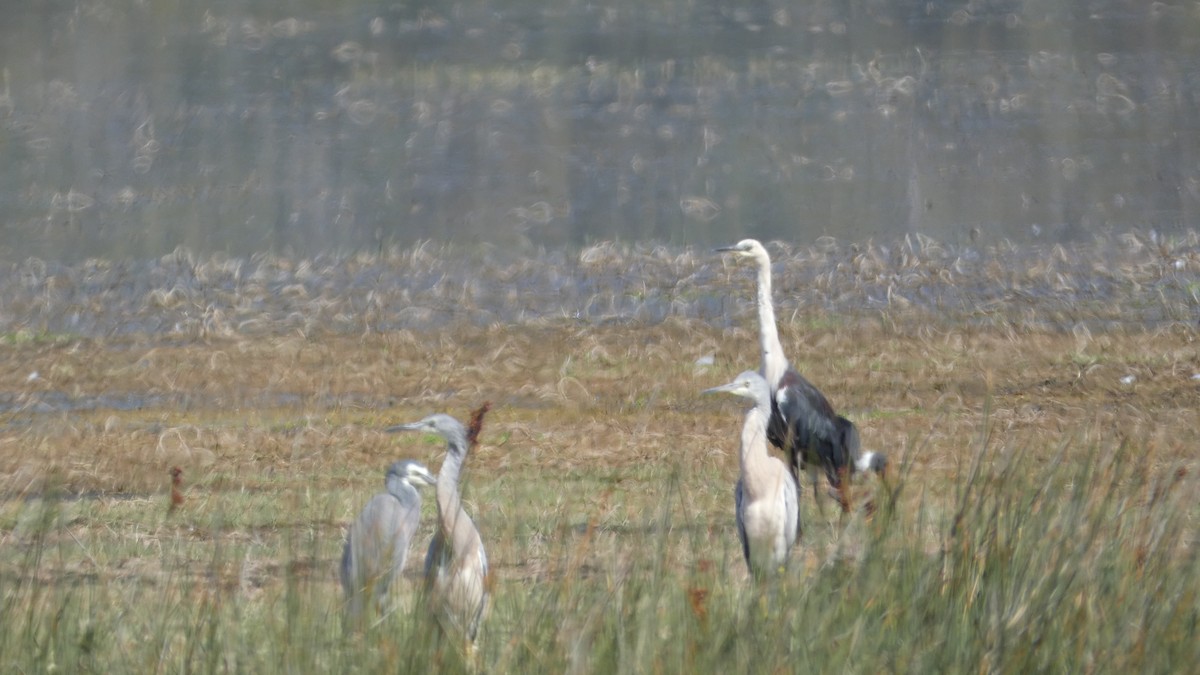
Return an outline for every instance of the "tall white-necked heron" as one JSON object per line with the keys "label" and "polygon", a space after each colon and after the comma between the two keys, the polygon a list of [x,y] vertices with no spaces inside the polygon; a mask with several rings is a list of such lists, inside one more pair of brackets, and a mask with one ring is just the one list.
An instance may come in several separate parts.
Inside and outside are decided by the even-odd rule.
{"label": "tall white-necked heron", "polygon": [[823,394],[790,365],[780,343],[773,305],[771,279],[771,261],[768,253],[758,240],[745,239],[732,246],[718,248],[717,251],[735,253],[739,259],[747,258],[755,262],[757,267],[757,308],[760,325],[761,373],[771,392],[771,417],[767,432],[771,443],[784,450],[789,458],[789,468],[798,482],[801,469],[807,468],[819,506],[820,497],[817,491],[818,468],[824,468],[829,484],[837,491],[843,510],[849,510],[848,487],[844,483],[850,473],[871,470],[881,474],[886,468],[886,456],[881,453],[862,451],[858,432],[853,422],[837,414]]}
{"label": "tall white-necked heron", "polygon": [[360,618],[369,598],[378,610],[383,609],[392,580],[401,573],[406,561],[411,541],[419,525],[421,501],[417,486],[435,484],[435,478],[424,466],[413,460],[396,461],[389,467],[385,479],[386,491],[375,495],[367,504],[350,528],[344,549],[340,573],[350,616]]}
{"label": "tall white-necked heron", "polygon": [[488,606],[488,563],[480,535],[473,521],[463,508],[458,486],[461,469],[467,453],[467,433],[462,424],[447,414],[434,414],[418,422],[390,427],[388,431],[422,431],[439,434],[447,441],[447,454],[438,473],[436,492],[440,526],[430,544],[425,563],[426,586],[430,602],[445,626],[473,641]]}
{"label": "tall white-necked heron", "polygon": [[782,461],[768,453],[767,428],[771,413],[770,389],[762,376],[753,371],[745,371],[728,384],[707,390],[703,393],[730,393],[750,401],[751,405],[745,413],[739,448],[740,476],[734,491],[737,531],[747,565],[755,577],[783,569],[800,532],[797,483]]}

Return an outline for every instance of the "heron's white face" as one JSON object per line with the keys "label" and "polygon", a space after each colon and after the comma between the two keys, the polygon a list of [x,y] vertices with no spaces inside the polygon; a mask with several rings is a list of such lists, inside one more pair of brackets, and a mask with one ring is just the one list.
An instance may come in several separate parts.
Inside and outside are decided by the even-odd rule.
{"label": "heron's white face", "polygon": [[387,428],[385,432],[414,431],[419,431],[437,434],[448,440],[456,440],[460,442],[465,439],[465,430],[461,424],[451,416],[439,413],[427,417],[417,422],[402,424]]}
{"label": "heron's white face", "polygon": [[450,425],[447,421],[447,416],[442,414],[434,414],[416,422],[402,424],[384,429],[388,432],[407,431],[421,431],[440,434],[449,429]]}
{"label": "heron's white face", "polygon": [[715,249],[720,252],[729,252],[734,253],[741,258],[752,258],[758,260],[769,260],[769,256],[766,250],[758,240],[752,239],[744,239],[736,244]]}
{"label": "heron's white face", "polygon": [[761,392],[767,391],[765,383],[759,374],[753,371],[745,371],[728,384],[704,390],[702,394],[717,393],[728,393],[746,399],[757,401]]}
{"label": "heron's white face", "polygon": [[423,466],[417,463],[409,463],[406,468],[405,479],[411,484],[418,486],[422,484],[431,485],[436,484],[436,477]]}
{"label": "heron's white face", "polygon": [[393,478],[397,478],[413,486],[430,485],[436,484],[436,477],[429,472],[425,466],[414,460],[407,459],[393,463],[389,468],[385,483],[389,483]]}

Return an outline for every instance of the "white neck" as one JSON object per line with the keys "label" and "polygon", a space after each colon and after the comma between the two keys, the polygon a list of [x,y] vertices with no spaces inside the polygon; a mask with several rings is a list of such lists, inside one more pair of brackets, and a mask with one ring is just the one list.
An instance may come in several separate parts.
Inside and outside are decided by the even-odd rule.
{"label": "white neck", "polygon": [[450,449],[438,473],[436,489],[436,496],[440,514],[454,513],[461,509],[461,499],[458,493],[458,484],[462,461],[462,455]]}
{"label": "white neck", "polygon": [[758,281],[757,301],[760,324],[760,344],[762,355],[761,373],[773,391],[789,366],[783,351],[778,334],[772,296],[771,272],[769,259],[758,258]]}
{"label": "white neck", "polygon": [[770,413],[768,404],[767,410],[758,405],[747,410],[742,432],[739,456],[741,475],[746,496],[752,499],[767,495],[772,488],[771,473],[769,469],[770,456],[767,451],[766,428]]}
{"label": "white neck", "polygon": [[473,522],[462,507],[458,484],[465,450],[448,448],[447,455],[438,473],[436,495],[439,515],[446,541],[455,552],[463,551],[475,530]]}

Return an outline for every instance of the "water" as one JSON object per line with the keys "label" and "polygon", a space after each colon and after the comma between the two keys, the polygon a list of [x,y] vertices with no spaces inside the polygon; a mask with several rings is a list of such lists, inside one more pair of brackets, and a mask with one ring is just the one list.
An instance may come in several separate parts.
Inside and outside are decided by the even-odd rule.
{"label": "water", "polygon": [[1200,11],[1189,3],[996,1],[747,3],[624,0],[610,3],[556,2],[121,2],[26,2],[6,9],[0,41],[0,260],[77,263],[89,258],[152,260],[182,246],[202,256],[376,252],[426,239],[518,255],[609,240],[707,246],[747,235],[807,244],[826,234],[848,242],[897,241],[912,232],[961,246],[999,241],[1072,242],[1133,230],[1175,234],[1195,228],[1200,201]]}

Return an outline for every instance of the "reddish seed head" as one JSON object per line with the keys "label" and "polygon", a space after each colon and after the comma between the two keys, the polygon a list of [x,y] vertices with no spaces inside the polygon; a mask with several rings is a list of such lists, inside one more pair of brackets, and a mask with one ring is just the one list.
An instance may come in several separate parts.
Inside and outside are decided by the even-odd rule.
{"label": "reddish seed head", "polygon": [[483,420],[484,415],[490,410],[491,406],[490,401],[485,401],[480,407],[473,412],[467,430],[467,438],[468,448],[472,448],[477,444],[479,434],[482,428]]}
{"label": "reddish seed head", "polygon": [[706,601],[709,593],[707,589],[695,587],[690,587],[687,592],[692,611],[698,620],[703,623],[707,617]]}
{"label": "reddish seed head", "polygon": [[171,468],[169,472],[172,479],[170,510],[173,510],[184,502],[184,498],[180,489],[182,484],[181,476],[183,471],[177,466]]}

